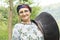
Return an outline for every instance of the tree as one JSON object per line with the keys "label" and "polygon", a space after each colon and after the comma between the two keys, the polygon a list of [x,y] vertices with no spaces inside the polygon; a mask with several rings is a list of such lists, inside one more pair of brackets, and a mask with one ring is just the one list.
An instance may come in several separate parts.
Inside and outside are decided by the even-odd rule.
{"label": "tree", "polygon": [[9,36],[8,34],[9,39],[7,40],[11,40],[12,38],[12,20],[13,14],[12,16],[13,10],[13,0],[9,0],[10,10],[8,18],[8,32]]}

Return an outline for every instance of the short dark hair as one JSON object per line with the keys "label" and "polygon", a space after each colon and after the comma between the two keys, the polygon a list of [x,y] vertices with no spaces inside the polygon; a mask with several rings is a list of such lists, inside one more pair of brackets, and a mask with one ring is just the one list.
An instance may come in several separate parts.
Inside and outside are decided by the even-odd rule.
{"label": "short dark hair", "polygon": [[22,4],[17,6],[17,12],[19,16],[19,10],[22,8],[28,8],[31,13],[31,7],[29,5],[25,4]]}

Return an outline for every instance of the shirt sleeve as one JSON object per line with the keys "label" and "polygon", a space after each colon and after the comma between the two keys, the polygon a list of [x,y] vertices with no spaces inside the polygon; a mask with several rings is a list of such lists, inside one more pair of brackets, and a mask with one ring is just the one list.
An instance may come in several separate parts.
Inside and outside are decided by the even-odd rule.
{"label": "shirt sleeve", "polygon": [[12,40],[21,40],[20,37],[20,35],[17,29],[18,28],[14,28],[12,32]]}

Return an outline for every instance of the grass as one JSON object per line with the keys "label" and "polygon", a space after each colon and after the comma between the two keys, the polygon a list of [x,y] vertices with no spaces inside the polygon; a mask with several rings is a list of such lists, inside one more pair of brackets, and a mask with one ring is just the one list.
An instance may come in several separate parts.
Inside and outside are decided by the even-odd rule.
{"label": "grass", "polygon": [[8,40],[8,34],[7,30],[0,30],[0,40]]}
{"label": "grass", "polygon": [[7,27],[8,29],[7,25],[3,24],[5,23],[0,23],[0,40],[8,40],[8,32]]}

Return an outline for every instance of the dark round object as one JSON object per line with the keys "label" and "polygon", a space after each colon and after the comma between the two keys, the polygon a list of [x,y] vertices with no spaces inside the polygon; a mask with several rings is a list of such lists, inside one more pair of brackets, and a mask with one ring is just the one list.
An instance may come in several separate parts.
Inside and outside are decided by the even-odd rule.
{"label": "dark round object", "polygon": [[42,29],[44,37],[45,40],[59,40],[59,31],[58,26],[55,20],[52,16],[51,14],[50,16],[50,14],[46,12],[42,12],[41,14],[40,12],[40,16],[39,14],[35,19],[35,21],[41,26],[38,26]]}

